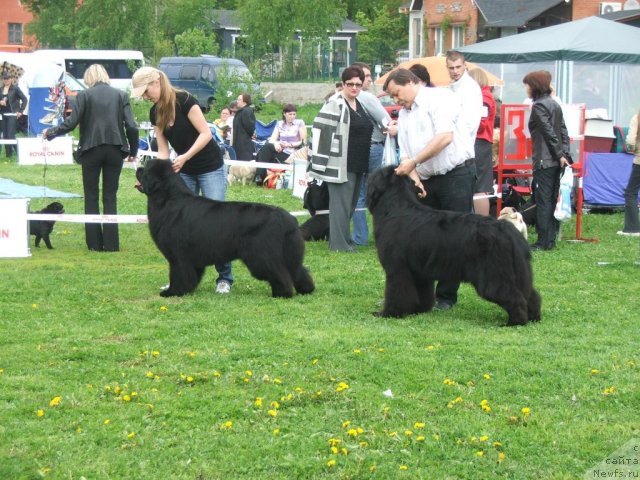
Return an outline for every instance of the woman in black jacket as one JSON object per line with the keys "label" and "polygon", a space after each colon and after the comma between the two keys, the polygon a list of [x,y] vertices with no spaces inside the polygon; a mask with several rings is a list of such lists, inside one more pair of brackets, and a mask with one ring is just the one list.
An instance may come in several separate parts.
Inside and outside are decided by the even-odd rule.
{"label": "woman in black jacket", "polygon": [[[133,161],[137,155],[139,135],[127,94],[110,86],[108,74],[101,64],[93,64],[87,68],[83,76],[84,82],[89,88],[78,93],[71,113],[60,126],[45,130],[42,135],[48,140],[71,131],[78,125],[80,125],[79,150],[83,181],[85,214],[99,214],[99,180],[102,173],[103,190],[102,195],[104,214],[117,215],[117,192],[124,158]],[[117,223],[85,223],[86,244],[89,250],[102,251],[119,251],[119,236]]]}
{"label": "woman in black jacket", "polygon": [[[14,140],[17,128],[18,120],[23,114],[27,104],[27,98],[18,86],[14,84],[12,77],[7,73],[3,73],[2,78],[3,85],[0,97],[0,121],[2,136],[4,140]],[[7,144],[5,146],[6,157],[10,159],[17,150],[15,145]]]}
{"label": "woman in black jacket", "polygon": [[255,151],[255,147],[252,138],[255,131],[255,124],[256,120],[254,112],[251,106],[251,96],[245,93],[238,96],[237,101],[238,110],[233,119],[232,136],[232,145],[235,151],[238,160],[253,160],[253,155]]}
{"label": "woman in black jacket", "polygon": [[566,156],[569,151],[569,137],[564,121],[561,107],[551,96],[551,73],[542,70],[528,73],[523,80],[527,90],[527,96],[533,100],[528,127],[531,135],[533,155],[533,183],[536,208],[538,240],[531,246],[531,250],[550,250],[554,248],[559,229],[559,223],[554,216],[554,212],[558,197],[561,174],[569,163]]}

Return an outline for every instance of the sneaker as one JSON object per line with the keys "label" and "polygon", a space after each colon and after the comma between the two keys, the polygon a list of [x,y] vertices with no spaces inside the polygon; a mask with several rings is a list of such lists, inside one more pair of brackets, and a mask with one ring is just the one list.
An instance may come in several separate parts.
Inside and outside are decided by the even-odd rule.
{"label": "sneaker", "polygon": [[168,289],[169,289],[170,285],[171,284],[167,284],[165,285],[160,287],[160,291],[164,291]]}
{"label": "sneaker", "polygon": [[640,237],[640,232],[634,232],[618,231],[617,234],[618,235],[630,237]]}
{"label": "sneaker", "polygon": [[226,294],[230,293],[231,288],[231,284],[228,282],[224,280],[221,281],[216,284],[216,293],[222,294]]}

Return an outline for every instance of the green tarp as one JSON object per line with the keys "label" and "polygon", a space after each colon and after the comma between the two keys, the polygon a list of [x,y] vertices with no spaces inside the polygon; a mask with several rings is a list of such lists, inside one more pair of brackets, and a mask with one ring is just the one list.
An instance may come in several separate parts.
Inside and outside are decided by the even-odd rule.
{"label": "green tarp", "polygon": [[521,63],[544,62],[562,60],[586,62],[640,64],[640,28],[630,26],[596,17],[587,18],[497,39],[478,43],[459,48],[467,60],[478,63]]}

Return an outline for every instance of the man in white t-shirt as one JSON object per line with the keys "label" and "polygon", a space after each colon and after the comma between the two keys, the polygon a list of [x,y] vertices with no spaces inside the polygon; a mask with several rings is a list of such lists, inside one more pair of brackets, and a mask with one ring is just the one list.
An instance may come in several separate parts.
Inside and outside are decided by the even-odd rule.
{"label": "man in white t-shirt", "polygon": [[[403,108],[399,112],[397,136],[401,162],[395,172],[399,175],[409,175],[412,179],[421,181],[426,191],[426,197],[422,198],[423,203],[433,208],[467,213],[472,211],[473,201],[473,188],[475,181],[475,170],[472,157],[468,156],[464,146],[466,141],[464,128],[459,121],[460,115],[460,105],[453,92],[445,88],[430,88],[421,86],[419,78],[407,69],[398,69],[389,73],[383,89]],[[438,310],[448,310],[456,304],[459,282],[439,281],[436,290],[436,304],[434,308]]]}

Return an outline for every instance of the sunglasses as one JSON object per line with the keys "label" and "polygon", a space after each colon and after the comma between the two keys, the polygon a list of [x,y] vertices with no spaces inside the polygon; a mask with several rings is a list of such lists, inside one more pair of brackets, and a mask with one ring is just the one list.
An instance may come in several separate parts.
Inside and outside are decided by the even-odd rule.
{"label": "sunglasses", "polygon": [[360,88],[364,85],[362,83],[348,82],[344,85],[350,88]]}

